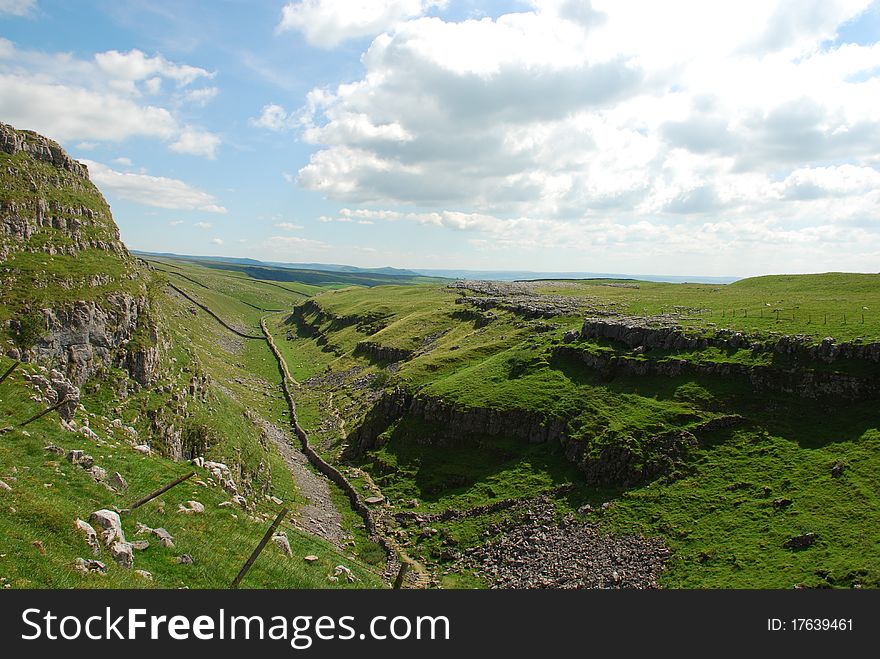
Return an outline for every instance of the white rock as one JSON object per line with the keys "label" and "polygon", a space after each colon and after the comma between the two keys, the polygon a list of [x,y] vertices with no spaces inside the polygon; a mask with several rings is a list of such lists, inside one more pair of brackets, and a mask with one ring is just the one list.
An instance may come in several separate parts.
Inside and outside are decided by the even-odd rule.
{"label": "white rock", "polygon": [[88,426],[83,425],[78,429],[79,434],[92,441],[100,443],[102,441],[100,437],[92,430]]}
{"label": "white rock", "polygon": [[272,539],[285,555],[292,556],[292,550],[287,537],[286,533],[282,532],[273,536]]}
{"label": "white rock", "polygon": [[101,552],[100,545],[97,538],[97,534],[94,528],[88,523],[77,518],[74,523],[74,528],[86,536],[86,542],[92,550],[95,556],[99,556]]}
{"label": "white rock", "polygon": [[130,570],[133,566],[133,548],[130,543],[123,541],[116,541],[110,547],[111,555],[119,566]]}
{"label": "white rock", "polygon": [[153,574],[145,570],[139,569],[135,571],[135,575],[136,574],[147,580],[152,581],[153,581]]}
{"label": "white rock", "polygon": [[184,504],[180,504],[178,508],[178,513],[191,514],[201,514],[205,512],[205,508],[203,504],[197,501],[190,500]]}
{"label": "white rock", "polygon": [[92,572],[106,573],[107,569],[106,565],[100,561],[94,560],[88,560],[81,558],[77,558],[74,563],[75,570],[76,569],[84,574]]}
{"label": "white rock", "polygon": [[12,492],[12,487],[2,480],[0,480],[0,491]]}
{"label": "white rock", "polygon": [[97,482],[102,482],[107,479],[107,474],[106,470],[99,466],[93,465],[88,471],[91,477]]}
{"label": "white rock", "polygon": [[109,484],[113,487],[119,490],[127,490],[128,484],[124,477],[118,472],[114,472],[110,477]]}
{"label": "white rock", "polygon": [[135,451],[145,455],[151,455],[152,452],[149,446],[145,445],[137,445],[133,447]]}
{"label": "white rock", "polygon": [[151,532],[154,535],[159,538],[160,542],[164,547],[169,548],[174,548],[173,536],[165,529],[160,527],[161,528],[152,529]]}
{"label": "white rock", "polygon": [[345,566],[341,565],[337,565],[334,569],[334,576],[338,578],[339,576],[344,575],[347,580],[351,583],[355,582],[357,579],[350,569]]}
{"label": "white rock", "polygon": [[104,529],[103,536],[103,540],[105,545],[109,546],[118,541],[125,542],[125,539],[119,515],[114,511],[103,509],[92,513],[89,519],[90,522],[99,526]]}

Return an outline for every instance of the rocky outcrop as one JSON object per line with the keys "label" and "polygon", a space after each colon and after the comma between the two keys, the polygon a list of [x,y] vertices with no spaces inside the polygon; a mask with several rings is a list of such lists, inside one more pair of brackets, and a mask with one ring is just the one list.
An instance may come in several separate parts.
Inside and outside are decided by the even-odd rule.
{"label": "rocky outcrop", "polygon": [[361,333],[371,335],[385,328],[385,315],[367,312],[362,314],[342,315],[335,315],[327,312],[316,299],[309,299],[293,309],[293,310],[286,320],[286,324],[295,324],[301,336],[313,336],[342,329],[353,326]]}
{"label": "rocky outcrop", "polygon": [[721,329],[714,331],[686,330],[673,323],[666,323],[655,327],[656,320],[646,321],[632,317],[588,318],[584,321],[579,337],[584,340],[608,340],[630,348],[678,350],[695,350],[715,347],[725,350],[750,349],[756,352],[771,352],[806,361],[818,361],[829,364],[842,360],[857,360],[880,364],[880,343],[836,342],[831,336],[818,341],[812,337],[802,335],[784,336],[755,336],[731,330]]}
{"label": "rocky outcrop", "polygon": [[0,150],[14,156],[18,151],[27,153],[37,160],[49,163],[60,169],[69,171],[82,178],[88,178],[88,171],[85,165],[74,160],[55,142],[44,137],[32,131],[24,130],[17,130],[6,124],[0,122]]}
{"label": "rocky outcrop", "polygon": [[156,379],[159,366],[158,329],[152,325],[145,329],[152,345],[136,346],[130,351],[123,350],[145,323],[144,318],[149,304],[146,298],[120,294],[111,296],[99,303],[95,301],[82,301],[41,310],[43,322],[43,334],[28,352],[31,359],[60,366],[75,383],[82,384],[102,366],[114,362],[127,367],[132,377],[143,386]]}
{"label": "rocky outcrop", "polygon": [[362,341],[357,343],[354,351],[354,355],[359,356],[363,356],[373,362],[384,363],[391,363],[410,360],[413,355],[413,351],[389,346],[385,346],[369,341]]}
{"label": "rocky outcrop", "polygon": [[[343,455],[344,460],[353,460],[382,445],[385,431],[394,423],[403,419],[413,419],[429,425],[430,429],[416,440],[436,446],[449,446],[464,442],[472,444],[486,437],[505,437],[533,443],[559,442],[567,458],[582,471],[588,484],[604,486],[631,485],[663,475],[673,474],[686,463],[690,450],[696,446],[698,440],[690,431],[680,429],[639,438],[604,435],[584,439],[573,437],[568,420],[519,409],[499,410],[477,407],[464,407],[441,399],[410,394],[400,389],[381,395],[360,424],[348,436],[348,445]],[[733,420],[729,423],[717,423],[719,428],[742,420],[738,417],[724,417]],[[702,431],[704,427],[698,426],[693,431]],[[710,422],[705,429],[716,426]]]}
{"label": "rocky outcrop", "polygon": [[0,179],[3,189],[0,199],[0,258],[5,258],[14,251],[43,252],[50,254],[74,254],[89,247],[112,252],[128,260],[128,253],[122,242],[106,201],[89,179],[87,167],[71,158],[56,142],[30,131],[18,130],[0,122],[0,166]]}
{"label": "rocky outcrop", "polygon": [[552,352],[552,359],[576,361],[600,372],[607,378],[623,375],[635,376],[656,375],[669,377],[686,376],[697,376],[734,378],[747,382],[758,393],[786,393],[808,398],[821,398],[826,397],[856,400],[873,398],[880,395],[880,374],[860,376],[840,372],[803,368],[790,368],[723,362],[698,362],[677,358],[649,359],[632,357],[609,352],[595,352],[589,349],[563,345],[555,347]]}
{"label": "rocky outcrop", "polygon": [[361,423],[348,436],[347,457],[354,457],[378,446],[380,436],[392,422],[407,417],[415,418],[433,424],[429,442],[434,445],[453,444],[476,435],[501,435],[534,443],[557,441],[566,433],[567,421],[559,418],[550,418],[525,410],[498,410],[476,407],[463,407],[438,398],[415,396],[400,389],[396,389],[381,396],[367,414]]}
{"label": "rocky outcrop", "polygon": [[[142,274],[124,246],[106,200],[90,180],[87,167],[71,158],[56,142],[35,133],[0,123],[0,259],[10,263],[0,274],[0,302],[10,310],[9,333],[16,338],[18,356],[64,370],[68,378],[79,386],[106,366],[123,366],[140,385],[149,385],[158,377],[163,343],[157,325],[148,317],[150,304]],[[92,269],[67,267],[70,257],[83,258],[86,250],[97,265]],[[53,258],[63,254],[68,261]]]}

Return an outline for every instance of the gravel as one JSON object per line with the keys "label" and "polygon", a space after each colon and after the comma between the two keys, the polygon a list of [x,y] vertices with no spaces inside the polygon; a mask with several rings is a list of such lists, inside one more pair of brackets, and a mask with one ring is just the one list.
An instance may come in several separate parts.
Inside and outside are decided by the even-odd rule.
{"label": "gravel", "polygon": [[657,588],[657,577],[670,553],[659,540],[634,535],[614,536],[602,532],[598,524],[579,520],[570,515],[557,522],[553,504],[545,498],[537,498],[520,515],[489,530],[499,535],[484,545],[465,551],[464,565],[486,578],[493,588],[523,589],[528,588],[631,588],[636,589]]}

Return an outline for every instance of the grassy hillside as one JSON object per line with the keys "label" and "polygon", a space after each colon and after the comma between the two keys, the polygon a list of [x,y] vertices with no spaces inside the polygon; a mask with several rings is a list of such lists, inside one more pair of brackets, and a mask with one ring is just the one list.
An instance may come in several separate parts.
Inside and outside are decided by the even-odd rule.
{"label": "grassy hillside", "polygon": [[545,282],[538,289],[541,293],[582,298],[592,297],[611,304],[620,312],[636,316],[680,313],[682,325],[693,328],[723,327],[751,333],[777,332],[788,335],[805,334],[820,338],[830,336],[842,341],[860,338],[866,341],[876,340],[880,335],[880,274],[825,273],[812,275],[778,275],[749,278],[725,285],[689,284],[600,280],[569,282]]}
{"label": "grassy hillside", "polygon": [[379,269],[367,270],[341,268],[337,270],[325,270],[276,266],[258,262],[250,263],[232,262],[228,260],[212,260],[208,257],[190,258],[181,256],[141,254],[145,260],[177,266],[180,268],[213,269],[222,271],[227,276],[233,273],[238,276],[266,282],[273,282],[286,286],[292,283],[296,290],[304,291],[309,288],[314,292],[320,289],[330,289],[351,286],[360,286],[369,287],[383,285],[424,283],[441,281],[441,278],[420,276],[404,271],[394,274]]}
{"label": "grassy hillside", "polygon": [[[728,364],[786,372],[875,379],[880,375],[877,363],[848,360],[814,363],[782,354],[749,349],[653,350],[638,354],[613,342],[563,338],[593,314],[639,322],[672,313],[684,331],[696,329],[708,335],[727,328],[767,337],[798,333],[866,344],[880,340],[878,276],[833,274],[795,277],[762,277],[725,286],[598,281],[531,284],[525,306],[553,302],[562,312],[531,318],[517,296],[487,310],[458,297],[487,298],[485,293],[434,286],[352,289],[322,293],[289,318],[277,317],[274,332],[290,337],[282,347],[303,382],[299,413],[333,459],[350,460],[368,475],[360,480],[366,494],[377,483],[394,511],[432,514],[549,493],[561,517],[589,503],[597,510],[587,516],[609,531],[660,537],[673,552],[660,583],[669,587],[877,586],[880,582],[879,534],[871,520],[880,515],[877,400],[840,395],[809,397],[794,392],[757,390],[747,379],[732,376],[631,374],[593,368],[559,348],[620,359],[658,368],[684,363],[711,367]],[[486,584],[485,577],[462,572],[448,556],[448,541],[460,550],[495,537],[502,512],[431,524],[440,534],[424,537],[425,527],[401,528],[417,557],[434,566],[447,586]],[[646,468],[656,457],[656,438],[678,431],[692,432],[697,442],[666,471],[638,482],[587,481],[582,469],[624,450]],[[389,420],[367,452],[352,451],[348,437],[369,419],[376,398],[395,389],[435,403],[434,421],[418,415]],[[531,444],[502,432],[474,433],[474,423],[490,414],[529,423],[562,421],[569,446],[584,451],[574,462],[558,442]],[[810,533],[815,543],[800,552],[783,547],[788,539]],[[712,429],[713,420],[733,419],[731,427]],[[577,303],[575,312],[565,307],[565,299]]]}
{"label": "grassy hillside", "polygon": [[[112,588],[177,587],[226,588],[265,531],[280,506],[264,499],[253,516],[234,507],[218,507],[230,497],[219,487],[200,484],[210,478],[206,471],[198,468],[196,477],[135,511],[121,515],[127,540],[150,539],[150,548],[135,552],[135,568],[151,572],[153,581],[115,565],[106,549],[100,559],[108,566],[107,574],[82,574],[73,568],[76,557],[93,558],[83,537],[72,527],[76,518],[87,520],[92,510],[125,506],[186,472],[191,466],[133,451],[123,430],[112,426],[107,416],[80,411],[75,418],[81,426],[87,424],[101,438],[101,445],[75,432],[64,431],[52,414],[22,429],[16,428],[3,435],[0,444],[0,477],[12,490],[0,492],[0,579],[15,588],[108,587]],[[243,587],[282,588],[379,587],[382,580],[324,541],[285,525],[294,556],[287,557],[272,543],[244,580]],[[21,422],[43,408],[33,402],[19,372],[0,386],[0,426]],[[115,492],[96,482],[83,468],[43,449],[52,443],[68,450],[81,449],[95,458],[96,463],[111,473],[118,471],[129,482],[127,491]],[[138,524],[166,528],[174,538],[174,549],[163,547],[154,537],[134,535]],[[326,580],[340,563],[351,568],[359,580],[353,584]],[[203,515],[185,515],[177,512],[178,504],[194,499],[206,505]],[[296,504],[295,494],[282,481],[275,491],[291,495],[286,504]],[[176,559],[186,553],[194,559],[193,564],[177,564]],[[302,560],[308,554],[318,555],[319,560],[309,564]],[[0,369],[5,370],[11,362],[0,359]],[[97,407],[87,400],[86,409]]]}

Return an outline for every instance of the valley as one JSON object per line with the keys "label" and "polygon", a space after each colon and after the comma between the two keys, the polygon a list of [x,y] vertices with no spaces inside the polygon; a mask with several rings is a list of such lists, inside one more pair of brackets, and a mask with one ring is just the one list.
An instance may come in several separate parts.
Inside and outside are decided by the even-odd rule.
{"label": "valley", "polygon": [[[127,252],[106,203],[84,169],[49,139],[3,125],[0,267],[0,375],[18,364],[0,386],[0,582],[15,588],[119,587],[226,588],[281,508],[292,512],[248,575],[242,587],[281,588],[389,587],[428,588],[847,588],[879,586],[880,438],[876,405],[880,391],[880,275],[838,273],[757,277],[728,284],[665,283],[612,279],[505,282],[427,278],[410,273],[334,271]],[[118,547],[91,547],[77,521],[116,508],[133,561],[117,560]],[[125,506],[189,471],[196,476],[134,511]],[[70,403],[22,427],[26,420],[63,399]],[[172,547],[156,539],[159,528],[173,536]]]}

